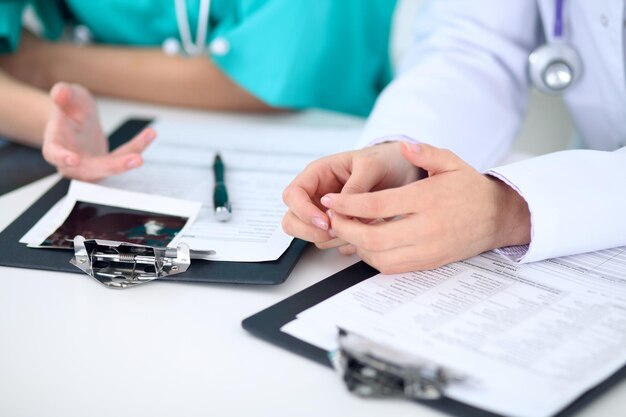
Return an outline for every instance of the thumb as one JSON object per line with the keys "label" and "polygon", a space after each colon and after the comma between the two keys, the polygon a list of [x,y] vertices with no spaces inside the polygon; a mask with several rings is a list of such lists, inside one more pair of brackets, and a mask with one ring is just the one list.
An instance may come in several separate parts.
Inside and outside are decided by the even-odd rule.
{"label": "thumb", "polygon": [[451,151],[439,148],[423,143],[418,144],[408,143],[402,143],[401,151],[405,159],[414,165],[427,171],[430,176],[439,174],[450,171],[454,171],[464,167],[467,165],[464,161]]}
{"label": "thumb", "polygon": [[59,82],[52,87],[50,91],[50,96],[53,102],[62,109],[65,109],[69,104],[71,100],[71,89],[69,84],[63,82]]}
{"label": "thumb", "polygon": [[63,113],[75,121],[81,123],[90,113],[95,107],[95,103],[90,93],[83,87],[77,84],[71,84],[63,82],[59,82],[54,85],[49,93],[52,100]]}

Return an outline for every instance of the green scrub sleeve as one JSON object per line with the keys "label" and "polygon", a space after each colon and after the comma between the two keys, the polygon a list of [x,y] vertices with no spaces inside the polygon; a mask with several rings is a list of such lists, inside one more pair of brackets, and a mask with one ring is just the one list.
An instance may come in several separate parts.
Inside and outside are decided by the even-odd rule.
{"label": "green scrub sleeve", "polygon": [[364,116],[369,113],[378,94],[390,79],[389,34],[395,0],[272,0],[247,0],[239,2],[236,21],[224,20],[213,29],[209,50],[213,60],[230,78],[255,96],[274,107],[295,109],[317,107]]}
{"label": "green scrub sleeve", "polygon": [[25,5],[25,1],[16,0],[14,1],[8,1],[0,1],[0,53],[5,54],[13,52],[19,44],[22,24],[22,15]]}
{"label": "green scrub sleeve", "polygon": [[[26,0],[0,0],[0,53],[12,53],[18,48],[21,36],[22,28],[22,17],[24,9],[29,2]],[[48,39],[55,40],[61,37],[64,29],[64,22],[60,0],[35,0],[31,1],[33,8],[41,23],[43,30],[42,35]]]}
{"label": "green scrub sleeve", "polygon": [[42,35],[49,40],[58,40],[63,34],[66,22],[62,11],[64,6],[62,0],[32,0],[33,7],[41,22],[44,30]]}

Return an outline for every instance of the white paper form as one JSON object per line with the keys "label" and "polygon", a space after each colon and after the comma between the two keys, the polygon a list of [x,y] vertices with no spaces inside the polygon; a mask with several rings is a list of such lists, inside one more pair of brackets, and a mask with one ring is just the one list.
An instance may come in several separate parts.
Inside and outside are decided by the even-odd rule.
{"label": "white paper form", "polygon": [[[104,180],[102,184],[113,187],[200,201],[203,206],[196,221],[180,239],[195,249],[216,250],[215,260],[249,262],[277,260],[287,248],[293,239],[282,231],[281,221],[286,209],[282,201],[282,192],[292,179],[310,162],[322,156],[353,148],[360,133],[360,127],[350,125],[329,127],[277,125],[259,121],[246,121],[221,123],[159,121],[152,125],[158,133],[157,139],[144,154],[145,165],[137,170]],[[222,223],[214,218],[212,197],[214,182],[212,166],[216,152],[220,153],[225,166],[225,180],[232,208],[232,220]]]}
{"label": "white paper form", "polygon": [[403,349],[421,358],[434,361],[470,376],[470,383],[449,386],[448,395],[458,400],[493,412],[514,416],[551,416],[626,364],[626,247],[523,265],[514,264],[492,252],[431,271],[386,276],[378,275],[352,287],[300,314],[296,320],[283,327],[283,331],[329,350],[332,333],[340,326],[379,342]]}
{"label": "white paper form", "polygon": [[185,232],[196,219],[200,210],[200,203],[160,196],[114,189],[99,185],[72,180],[69,187],[67,195],[61,199],[20,239],[20,243],[24,243],[31,247],[38,247],[56,230],[64,223],[74,208],[77,202],[85,202],[155,213],[184,217],[188,219],[179,234],[167,245],[171,247],[176,246]]}

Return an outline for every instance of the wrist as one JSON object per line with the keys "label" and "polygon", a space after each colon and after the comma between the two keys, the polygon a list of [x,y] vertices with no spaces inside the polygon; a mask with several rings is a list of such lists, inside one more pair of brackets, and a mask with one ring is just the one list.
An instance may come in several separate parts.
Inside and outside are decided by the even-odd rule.
{"label": "wrist", "polygon": [[58,44],[48,41],[40,39],[35,39],[29,36],[24,38],[23,51],[16,55],[18,66],[17,68],[25,73],[25,81],[32,85],[44,90],[49,90],[53,84],[52,75],[53,66],[59,61],[55,59]]}
{"label": "wrist", "polygon": [[514,189],[501,180],[488,175],[486,177],[490,180],[494,188],[495,201],[496,205],[496,232],[493,248],[529,244],[531,235],[531,226],[530,211],[527,203],[523,197]]}

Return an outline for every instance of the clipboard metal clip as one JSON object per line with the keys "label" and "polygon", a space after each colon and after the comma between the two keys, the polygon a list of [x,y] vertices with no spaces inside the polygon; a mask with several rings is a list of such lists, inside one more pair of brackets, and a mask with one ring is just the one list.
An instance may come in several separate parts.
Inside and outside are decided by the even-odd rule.
{"label": "clipboard metal clip", "polygon": [[[109,288],[121,289],[131,287],[160,278],[184,272],[190,267],[191,259],[194,255],[187,244],[181,242],[176,248],[154,247],[122,242],[92,239],[88,240],[79,235],[74,238],[74,256],[69,262],[104,285]],[[196,254],[195,258],[204,258],[215,253],[212,251]]]}
{"label": "clipboard metal clip", "polygon": [[467,378],[433,363],[422,360],[404,352],[379,344],[355,334],[339,329],[339,349],[330,353],[330,359],[333,366],[342,378],[350,392],[363,397],[374,397],[401,396],[415,400],[436,400],[444,397],[447,386],[451,383],[463,381]]}

